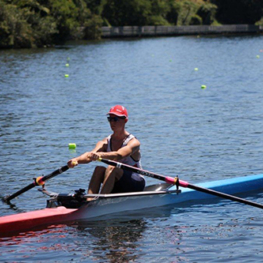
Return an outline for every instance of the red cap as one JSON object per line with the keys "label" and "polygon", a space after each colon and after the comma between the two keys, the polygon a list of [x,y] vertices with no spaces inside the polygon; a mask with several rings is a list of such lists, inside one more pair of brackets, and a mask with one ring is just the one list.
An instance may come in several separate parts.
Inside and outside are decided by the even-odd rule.
{"label": "red cap", "polygon": [[128,113],[125,107],[124,107],[120,105],[116,105],[114,106],[113,106],[107,114],[111,114],[121,117],[125,116],[127,120],[128,118]]}

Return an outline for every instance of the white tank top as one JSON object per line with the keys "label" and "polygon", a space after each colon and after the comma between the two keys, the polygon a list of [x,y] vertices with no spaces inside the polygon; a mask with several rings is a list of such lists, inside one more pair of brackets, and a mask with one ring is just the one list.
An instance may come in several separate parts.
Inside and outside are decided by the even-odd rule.
{"label": "white tank top", "polygon": [[[139,168],[142,168],[141,164],[141,160],[139,159],[138,161],[134,160],[131,156],[128,156],[118,161],[120,162],[124,164],[125,164]],[[134,138],[135,138],[135,136],[131,134],[129,134],[123,143],[121,147],[127,146],[128,142]],[[113,135],[109,135],[107,138],[107,152],[108,152],[112,151],[111,146],[111,136]]]}

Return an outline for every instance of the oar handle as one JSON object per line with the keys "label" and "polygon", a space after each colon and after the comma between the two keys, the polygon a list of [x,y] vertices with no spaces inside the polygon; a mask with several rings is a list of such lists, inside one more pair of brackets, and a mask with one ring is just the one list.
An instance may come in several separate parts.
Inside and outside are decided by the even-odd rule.
{"label": "oar handle", "polygon": [[263,209],[263,205],[244,199],[231,195],[216,191],[211,189],[200,187],[196,185],[191,184],[185,181],[181,180],[177,177],[174,178],[165,176],[147,171],[142,169],[124,164],[110,160],[99,158],[98,160],[107,164],[110,165],[126,170],[132,171],[137,173],[143,175],[158,179],[166,182],[171,184],[175,184],[180,186],[209,194],[216,196],[234,201],[235,201],[249,205]]}
{"label": "oar handle", "polygon": [[34,179],[34,182],[33,182],[27,186],[23,188],[15,193],[9,196],[3,198],[3,201],[8,202],[16,197],[29,190],[38,185],[43,185],[45,181],[46,181],[68,170],[70,168],[66,165],[56,170],[48,175]]}

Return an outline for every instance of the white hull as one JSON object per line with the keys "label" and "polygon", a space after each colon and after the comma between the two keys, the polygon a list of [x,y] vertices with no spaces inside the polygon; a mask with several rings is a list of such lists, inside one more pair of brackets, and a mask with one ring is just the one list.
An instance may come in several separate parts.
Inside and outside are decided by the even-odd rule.
{"label": "white hull", "polygon": [[[218,198],[218,197],[186,188],[180,188],[181,193],[177,194],[176,191],[176,185],[169,188],[167,194],[162,191],[157,191],[152,194],[143,195],[138,195],[122,194],[125,196],[120,196],[119,194],[97,195],[98,199],[84,205],[77,211],[80,218],[79,219],[87,220],[87,219],[121,212],[139,210],[149,208],[158,207],[166,205],[182,206],[182,203],[189,202],[197,202],[202,200],[206,200]],[[263,174],[229,179],[197,184],[198,186],[229,194],[234,195],[246,192],[254,192],[263,189]],[[161,184],[164,186],[168,184]]]}

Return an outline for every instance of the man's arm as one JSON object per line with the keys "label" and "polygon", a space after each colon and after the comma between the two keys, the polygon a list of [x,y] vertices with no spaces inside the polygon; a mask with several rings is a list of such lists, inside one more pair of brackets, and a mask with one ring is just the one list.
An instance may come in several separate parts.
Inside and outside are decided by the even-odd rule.
{"label": "man's arm", "polygon": [[71,169],[72,168],[78,164],[86,164],[94,160],[93,155],[93,154],[98,152],[102,152],[106,151],[107,143],[107,138],[106,138],[101,141],[98,142],[93,150],[89,152],[85,152],[85,153],[77,157],[70,160],[69,160],[68,165]]}
{"label": "man's arm", "polygon": [[140,147],[140,141],[135,138],[128,142],[127,146],[125,146],[121,148],[117,151],[105,152],[96,152],[92,154],[92,160],[98,160],[99,157],[107,159],[115,160],[117,161],[122,159],[128,156],[130,156],[139,151]]}

